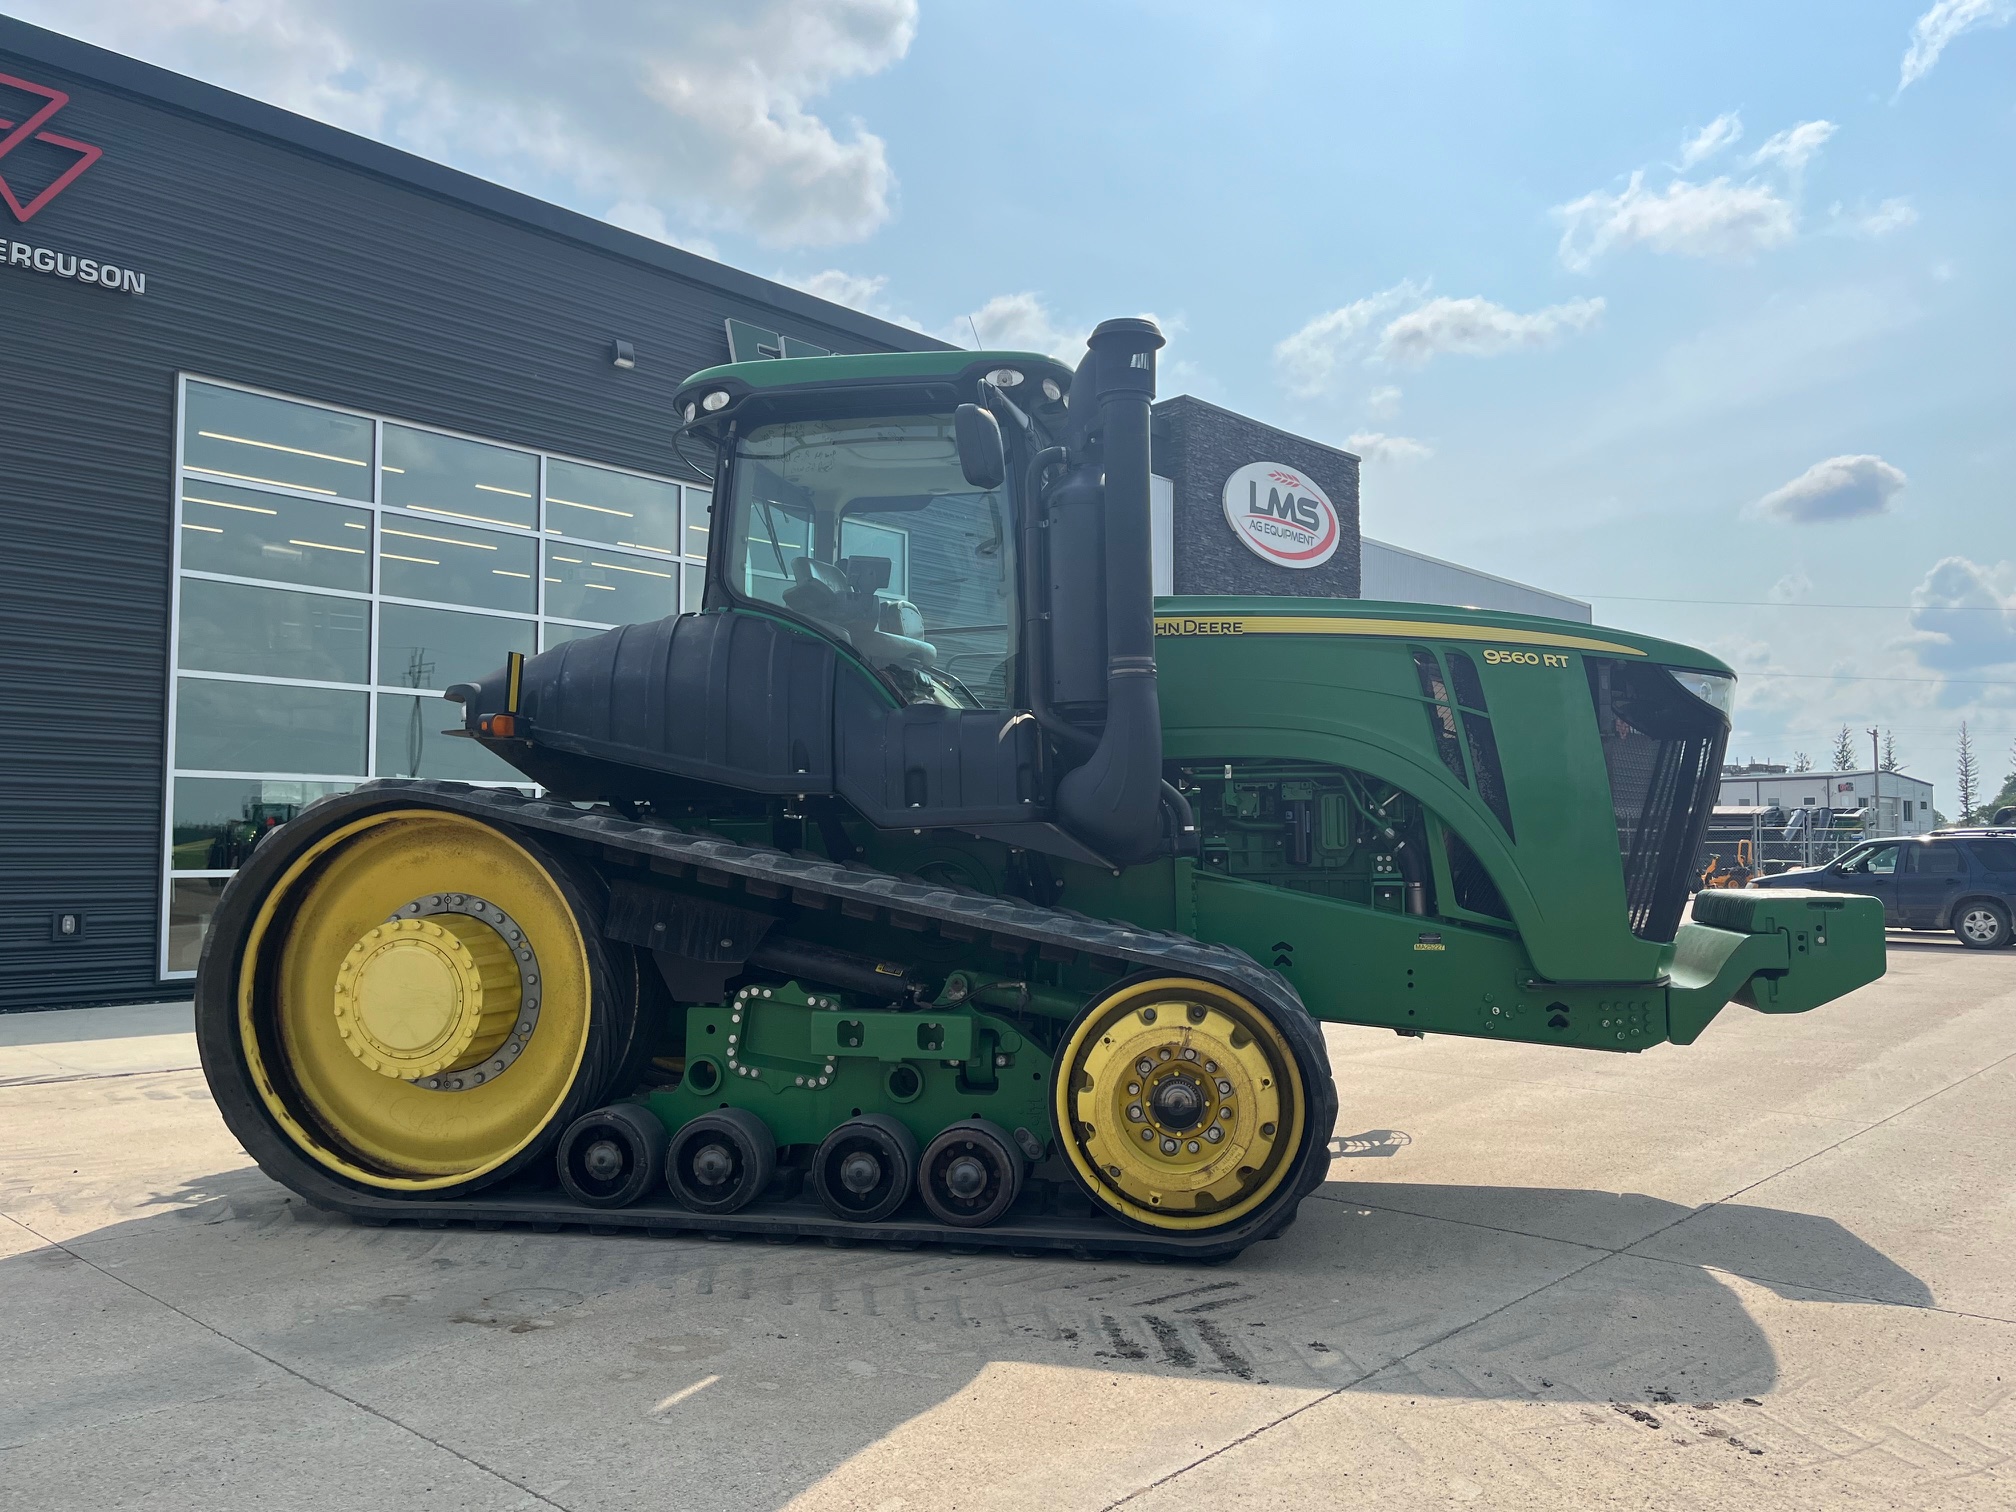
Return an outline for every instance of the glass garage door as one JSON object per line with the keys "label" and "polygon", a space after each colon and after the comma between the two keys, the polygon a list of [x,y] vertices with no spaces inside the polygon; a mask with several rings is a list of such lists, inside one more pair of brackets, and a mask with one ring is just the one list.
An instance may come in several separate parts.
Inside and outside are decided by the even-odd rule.
{"label": "glass garage door", "polygon": [[192,975],[223,884],[268,832],[315,799],[377,776],[414,776],[522,786],[524,778],[473,742],[444,735],[461,713],[441,692],[495,670],[512,650],[528,653],[604,629],[698,608],[710,494],[669,480],[195,378],[181,381],[161,972],[167,979]]}

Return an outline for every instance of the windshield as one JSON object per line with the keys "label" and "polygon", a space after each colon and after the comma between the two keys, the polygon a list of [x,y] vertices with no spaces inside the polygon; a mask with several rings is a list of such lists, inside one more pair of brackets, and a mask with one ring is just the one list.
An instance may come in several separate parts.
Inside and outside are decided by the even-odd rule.
{"label": "windshield", "polygon": [[963,480],[950,415],[786,422],[757,428],[739,440],[734,464],[726,573],[730,588],[743,599],[781,606],[855,649],[908,700],[960,707],[1007,707],[1013,692],[1014,560],[1006,490],[977,491]]}
{"label": "windshield", "polygon": [[1838,869],[1843,873],[1889,875],[1897,869],[1900,849],[1896,844],[1882,845],[1866,845],[1849,852],[1838,864]]}

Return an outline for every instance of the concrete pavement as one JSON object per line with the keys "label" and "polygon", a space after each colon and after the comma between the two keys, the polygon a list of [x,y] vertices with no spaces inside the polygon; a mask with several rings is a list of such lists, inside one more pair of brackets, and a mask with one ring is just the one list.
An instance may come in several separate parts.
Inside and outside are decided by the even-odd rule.
{"label": "concrete pavement", "polygon": [[1214,1268],[662,1239],[361,1229],[314,1212],[251,1168],[208,1102],[180,1007],[0,1017],[0,1501],[68,1507],[1046,1509],[1330,1506],[2004,1508],[2016,1503],[2016,1177],[2016,956],[1894,936],[1889,978],[1848,1000],[1796,1018],[1728,1010],[1696,1046],[1629,1057],[1332,1029],[1342,1109],[1331,1179],[1288,1235]]}

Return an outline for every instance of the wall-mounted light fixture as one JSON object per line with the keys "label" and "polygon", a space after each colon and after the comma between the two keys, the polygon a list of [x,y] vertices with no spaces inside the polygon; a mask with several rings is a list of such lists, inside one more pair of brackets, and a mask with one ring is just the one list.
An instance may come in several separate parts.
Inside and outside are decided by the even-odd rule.
{"label": "wall-mounted light fixture", "polygon": [[636,362],[634,347],[630,342],[618,339],[613,341],[610,359],[614,367],[625,370],[634,369]]}

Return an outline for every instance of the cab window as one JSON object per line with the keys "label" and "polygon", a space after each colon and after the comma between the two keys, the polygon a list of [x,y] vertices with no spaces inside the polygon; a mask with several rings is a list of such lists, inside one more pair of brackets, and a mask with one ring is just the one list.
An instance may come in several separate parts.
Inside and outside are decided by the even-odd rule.
{"label": "cab window", "polygon": [[1876,846],[1852,853],[1839,866],[1844,874],[1882,876],[1892,876],[1898,869],[1900,847],[1894,844]]}
{"label": "cab window", "polygon": [[1914,870],[1920,875],[1959,875],[1964,869],[1958,849],[1949,845],[1920,845],[1914,850]]}
{"label": "cab window", "polygon": [[907,700],[965,708],[1003,708],[1012,701],[1015,611],[1013,535],[1006,492],[976,490],[962,477],[950,415],[915,415],[779,423],[754,429],[738,443],[734,469],[726,569],[729,589],[742,599],[779,606],[855,650]]}

